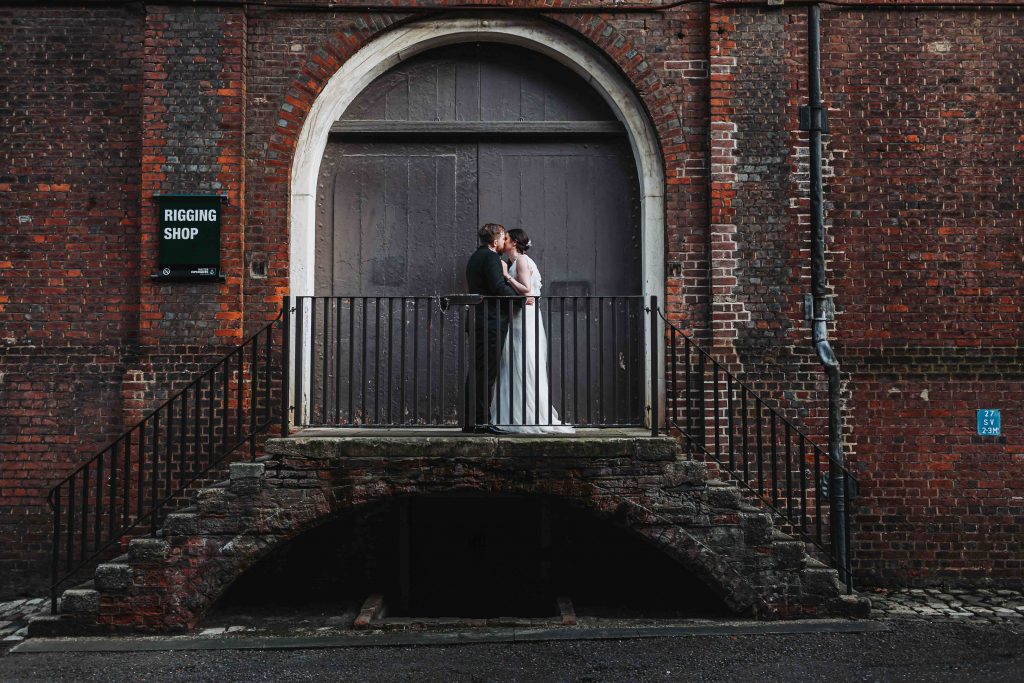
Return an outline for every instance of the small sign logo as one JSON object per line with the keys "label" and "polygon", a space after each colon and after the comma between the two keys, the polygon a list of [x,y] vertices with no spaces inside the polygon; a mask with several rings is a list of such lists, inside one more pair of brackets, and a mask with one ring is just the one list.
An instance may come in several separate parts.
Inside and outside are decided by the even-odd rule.
{"label": "small sign logo", "polygon": [[977,434],[984,436],[1001,436],[1001,410],[997,409],[977,409]]}

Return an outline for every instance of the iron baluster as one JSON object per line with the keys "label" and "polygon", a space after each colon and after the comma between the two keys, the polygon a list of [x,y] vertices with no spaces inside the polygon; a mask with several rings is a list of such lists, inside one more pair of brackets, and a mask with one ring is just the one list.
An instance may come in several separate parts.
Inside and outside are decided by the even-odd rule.
{"label": "iron baluster", "polygon": [[763,460],[764,454],[763,450],[762,407],[760,398],[755,398],[754,406],[755,412],[755,421],[757,445],[757,472],[758,488],[759,494],[764,495],[764,477]]}
{"label": "iron baluster", "polygon": [[634,387],[632,381],[633,347],[635,332],[635,299],[625,299],[626,331],[626,360],[625,364],[626,372],[626,404],[627,408],[626,417],[626,422],[632,422],[634,419],[633,411],[635,407],[633,400]]}
{"label": "iron baluster", "polygon": [[[540,313],[541,301],[537,298],[533,307],[535,320],[534,328],[535,362],[534,366],[535,402],[535,408],[534,423],[539,425],[541,423],[540,412],[541,397],[539,380],[541,371],[540,356],[539,352],[540,348],[540,330],[543,323]],[[547,399],[550,404],[550,390]],[[566,406],[563,405],[561,409],[566,410]],[[563,417],[563,422],[568,421]]]}
{"label": "iron baluster", "polygon": [[[509,424],[515,423],[514,415],[515,411],[514,393],[513,392],[515,383],[514,368],[515,349],[516,343],[513,322],[513,303],[512,299],[500,299],[499,304],[507,304],[508,326],[508,331],[506,335],[509,341],[508,348],[503,350],[502,358],[507,359],[508,373],[508,406]],[[500,368],[499,364],[499,369],[498,376],[501,377]]]}
{"label": "iron baluster", "polygon": [[812,448],[812,453],[814,464],[814,475],[815,509],[814,507],[815,516],[816,538],[819,545],[823,542],[822,519],[822,508],[820,458],[816,448]]}
{"label": "iron baluster", "polygon": [[58,486],[53,489],[52,495],[53,507],[53,535],[51,541],[51,613],[55,614],[57,611],[57,591],[60,560],[59,554],[61,539],[61,486]]}
{"label": "iron baluster", "polygon": [[744,484],[749,486],[749,423],[748,425],[749,410],[747,398],[747,390],[746,386],[741,386],[741,406],[742,416],[741,420],[742,438],[742,452]]}
{"label": "iron baluster", "polygon": [[598,297],[597,303],[598,319],[598,420],[602,422],[606,419],[605,401],[604,368],[604,358],[605,354],[604,335],[605,320],[604,305],[604,297]]}
{"label": "iron baluster", "polygon": [[344,305],[342,297],[333,297],[334,327],[334,342],[333,346],[334,354],[334,388],[333,392],[334,402],[334,424],[338,425],[342,423],[342,349],[343,325],[342,321]]}
{"label": "iron baluster", "polygon": [[774,506],[778,507],[778,499],[779,491],[777,465],[777,438],[776,415],[773,410],[770,415],[770,445],[772,501]]}
{"label": "iron baluster", "polygon": [[381,348],[380,339],[381,317],[381,297],[376,297],[374,308],[375,312],[374,335],[374,423],[380,424],[381,420],[380,415],[381,377]]}
{"label": "iron baluster", "polygon": [[130,512],[130,476],[132,441],[131,436],[132,432],[129,430],[125,435],[124,460],[124,486],[122,492],[122,526],[127,528]]}
{"label": "iron baluster", "polygon": [[[527,318],[529,306],[523,302],[520,312],[521,330],[521,342],[522,388],[521,392],[522,396],[521,424],[529,424],[529,420],[527,414],[527,393],[526,389],[528,385],[527,368]],[[535,346],[535,351],[534,358],[537,358]],[[535,393],[535,399],[539,399]]]}
{"label": "iron baluster", "polygon": [[800,492],[800,527],[802,531],[806,532],[807,522],[807,508],[806,489],[807,485],[806,468],[806,444],[804,435],[801,432],[799,443],[799,467],[798,471]]}
{"label": "iron baluster", "polygon": [[611,328],[611,385],[613,422],[618,423],[620,419],[619,409],[618,388],[619,355],[618,348],[617,319],[617,297],[612,296],[609,301],[611,312],[610,326]]}
{"label": "iron baluster", "polygon": [[785,454],[786,499],[787,518],[792,522],[792,516],[793,512],[792,508],[793,498],[792,493],[791,440],[790,426],[788,422],[784,422]]}
{"label": "iron baluster", "polygon": [[[360,351],[361,357],[360,370],[359,368],[361,382],[360,415],[363,423],[368,422],[367,403],[366,395],[367,393],[367,372],[366,374],[368,349],[367,338],[368,331],[367,316],[368,305],[367,298],[361,298],[361,314],[360,318],[361,336],[361,344]],[[404,336],[403,338],[403,354],[404,352]],[[403,324],[404,322],[404,311],[403,313]]]}
{"label": "iron baluster", "polygon": [[[467,375],[470,379],[467,383],[467,401],[465,407],[465,418],[466,427],[473,429],[476,425],[476,415],[477,385],[479,381],[477,363],[476,348],[477,322],[480,312],[479,308],[481,304],[473,304],[471,309],[467,307],[466,317],[469,334],[469,342],[466,355]],[[486,377],[489,353],[484,353],[484,376]],[[486,310],[489,300],[485,298],[482,303],[486,321]]]}
{"label": "iron baluster", "polygon": [[[674,327],[669,327],[670,342],[671,394],[671,406],[669,412],[669,420],[673,423],[679,419],[678,405],[679,395],[677,387],[678,363],[677,335]],[[651,338],[651,355],[656,355],[657,334],[652,331]],[[687,434],[683,434],[688,453],[690,448]],[[656,387],[656,380],[657,374],[652,374],[652,389]],[[652,326],[656,326],[657,322],[652,310],[651,319]],[[667,425],[670,431],[672,425]],[[652,365],[652,369],[657,366]]]}
{"label": "iron baluster", "polygon": [[238,360],[238,364],[236,372],[236,385],[235,398],[236,402],[235,415],[235,443],[232,445],[236,446],[243,440],[243,433],[244,381],[245,344],[239,346],[237,350]]}
{"label": "iron baluster", "polygon": [[354,398],[354,389],[355,381],[354,366],[355,344],[355,301],[354,297],[349,297],[349,352],[348,383],[349,387],[348,394],[348,407],[349,411],[348,420],[350,424],[356,424]]}
{"label": "iron baluster", "polygon": [[173,434],[172,429],[174,422],[173,399],[167,404],[168,414],[165,429],[164,448],[165,470],[165,481],[164,494],[166,498],[170,495],[173,464],[172,463],[172,454]]}
{"label": "iron baluster", "polygon": [[691,354],[690,347],[691,343],[689,337],[684,337],[685,377],[685,389],[684,408],[686,412],[685,425],[686,423],[686,439],[688,452],[692,452],[693,434],[692,402],[691,389]]}
{"label": "iron baluster", "polygon": [[[290,355],[291,331],[291,316],[292,310],[289,296],[284,296],[283,301],[282,366],[282,379],[280,429],[281,437],[289,435],[289,415],[290,411],[289,400],[291,396]],[[199,416],[198,404],[199,396],[196,392],[196,424],[195,439],[198,446],[199,437],[198,420]],[[193,457],[198,464],[198,447]]]}
{"label": "iron baluster", "polygon": [[188,447],[188,426],[189,422],[188,409],[188,394],[190,387],[186,386],[181,395],[180,427],[179,442],[179,451],[180,467],[183,475],[188,469],[187,463]]}
{"label": "iron baluster", "polygon": [[[572,420],[580,423],[580,345],[579,326],[577,322],[580,317],[579,312],[580,299],[572,299]],[[561,355],[559,361],[558,368],[561,373],[560,383],[562,391],[562,407],[565,408],[565,297],[558,297],[558,328],[561,333],[558,338],[561,343]]]}
{"label": "iron baluster", "polygon": [[439,318],[439,345],[440,349],[439,368],[439,376],[441,380],[441,387],[439,399],[439,405],[440,423],[445,424],[446,393],[445,386],[445,367],[444,360],[446,355],[445,350],[447,346],[445,339],[445,323],[447,316],[447,310],[441,310]]}
{"label": "iron baluster", "polygon": [[406,302],[404,297],[399,299],[400,309],[400,371],[399,375],[400,393],[400,399],[399,422],[403,424],[406,422],[406,371],[405,367],[406,353]]}
{"label": "iron baluster", "polygon": [[157,503],[158,489],[158,477],[159,467],[158,463],[159,425],[159,413],[153,413],[153,429],[152,450],[153,458],[152,465],[150,469],[150,481],[151,495],[149,503],[150,507],[148,513],[150,516],[150,536],[156,536],[156,516],[155,511]]}
{"label": "iron baluster", "polygon": [[302,355],[306,345],[303,322],[306,316],[306,310],[305,297],[296,297],[295,312],[295,426],[304,425],[305,405],[305,399],[303,395],[305,380],[304,368],[302,364]]}
{"label": "iron baluster", "polygon": [[730,470],[735,470],[735,455],[734,440],[735,436],[734,429],[734,407],[733,403],[734,391],[732,384],[732,375],[726,372],[727,396],[727,425],[728,433],[727,437],[729,453],[729,466]]}
{"label": "iron baluster", "polygon": [[650,310],[649,314],[651,330],[651,336],[650,371],[651,375],[650,394],[651,412],[650,419],[652,436],[657,436],[659,423],[659,413],[657,373],[658,367],[658,345],[657,298],[653,295],[650,300]]}
{"label": "iron baluster", "polygon": [[[591,329],[592,325],[591,308],[591,298],[586,298],[586,342],[585,346],[586,350],[586,389],[587,411],[587,424],[593,424],[592,378],[591,339]],[[549,321],[550,319],[550,308],[549,306]]]}
{"label": "iron baluster", "polygon": [[88,462],[82,470],[81,497],[80,527],[80,535],[79,550],[81,555],[80,560],[84,560],[86,555],[88,539],[88,522],[89,474],[90,470]]}
{"label": "iron baluster", "polygon": [[426,421],[428,424],[434,422],[433,405],[432,360],[431,356],[433,329],[433,302],[431,298],[426,298],[426,305],[427,322],[426,327],[426,376],[427,398],[427,417]]}
{"label": "iron baluster", "polygon": [[138,505],[136,514],[136,518],[139,519],[143,517],[144,503],[145,479],[145,448],[146,432],[144,426],[140,425],[139,432],[139,436],[138,459],[139,463],[138,480]]}
{"label": "iron baluster", "polygon": [[705,398],[705,376],[706,372],[704,355],[700,349],[694,345],[697,359],[698,370],[697,371],[697,411],[696,418],[699,422],[699,427],[700,441],[699,445],[702,452],[707,453],[707,426]]}
{"label": "iron baluster", "polygon": [[[490,393],[490,366],[492,350],[488,320],[489,319],[491,299],[485,296],[484,303],[484,315],[482,331],[484,335],[484,371],[482,380],[478,376],[475,381],[481,385],[478,389]],[[493,393],[495,400],[494,412],[496,417],[495,423],[500,423],[502,414],[502,391],[500,373],[498,373]],[[501,301],[497,300],[495,304],[496,308],[496,325],[499,336],[502,329],[501,320]],[[490,410],[490,395],[483,402]],[[500,356],[495,356],[494,361],[500,369]],[[484,420],[489,419],[489,415],[483,415]],[[478,421],[474,417],[474,425],[476,426]],[[475,415],[476,407],[475,403],[473,407]],[[478,402],[481,397],[476,397]],[[477,348],[473,348],[474,354]]]}
{"label": "iron baluster", "polygon": [[76,474],[72,474],[68,480],[68,519],[67,530],[66,571],[70,573],[72,566],[74,550],[75,520],[75,509],[76,505],[75,498],[75,483]]}
{"label": "iron baluster", "polygon": [[719,368],[717,363],[712,359],[713,383],[714,438],[715,450],[715,459],[720,462],[721,458],[721,435],[719,398]]}
{"label": "iron baluster", "polygon": [[101,527],[103,512],[103,498],[102,494],[103,482],[103,459],[102,452],[100,456],[97,460],[97,469],[95,477],[95,501],[93,539],[93,549],[94,553],[99,547],[101,538]]}
{"label": "iron baluster", "polygon": [[120,476],[118,450],[120,440],[116,440],[111,446],[110,485],[109,495],[110,507],[108,518],[108,538],[113,538],[115,534],[117,513],[118,497],[118,477]]}
{"label": "iron baluster", "polygon": [[412,297],[413,309],[412,348],[412,422],[415,425],[418,421],[419,394],[418,389],[419,365],[419,355],[418,351],[419,343],[419,297]]}

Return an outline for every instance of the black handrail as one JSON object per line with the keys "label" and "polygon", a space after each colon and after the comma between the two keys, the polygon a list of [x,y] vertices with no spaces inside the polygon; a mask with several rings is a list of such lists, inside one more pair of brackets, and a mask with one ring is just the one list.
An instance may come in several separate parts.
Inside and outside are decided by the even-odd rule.
{"label": "black handrail", "polygon": [[[839,472],[849,501],[856,490],[856,479],[850,471],[839,463],[751,387],[737,378],[659,311],[668,335],[667,347],[666,428],[680,437],[689,453],[712,458],[741,486],[761,500],[770,511],[804,539],[818,547],[836,567],[843,557],[847,589],[852,590],[850,559],[850,534],[837,534],[846,544],[845,553],[840,553],[826,523],[829,511],[828,494],[830,466]],[[677,387],[681,364],[683,390]]]}
{"label": "black handrail", "polygon": [[278,404],[281,359],[273,339],[275,327],[283,320],[280,314],[59,482],[51,490],[47,499],[53,511],[51,574],[51,609],[56,613],[58,590],[135,527],[148,520],[150,534],[156,535],[160,512],[192,483],[248,442],[252,459],[256,459],[256,436],[279,419],[274,413]]}
{"label": "black handrail", "polygon": [[[287,340],[293,349],[286,379],[287,412],[294,427],[477,427],[550,426],[562,423],[591,427],[642,427],[647,425],[645,331],[654,315],[642,296],[556,296],[531,298],[466,295],[428,296],[296,296],[285,300]],[[496,380],[491,403],[498,419],[493,422],[476,413],[478,393],[491,385],[481,379],[495,373],[502,362],[513,369],[517,382]],[[477,336],[489,333],[482,321],[490,316],[506,336],[488,341],[492,354],[476,351]],[[540,398],[528,406],[529,395]]]}

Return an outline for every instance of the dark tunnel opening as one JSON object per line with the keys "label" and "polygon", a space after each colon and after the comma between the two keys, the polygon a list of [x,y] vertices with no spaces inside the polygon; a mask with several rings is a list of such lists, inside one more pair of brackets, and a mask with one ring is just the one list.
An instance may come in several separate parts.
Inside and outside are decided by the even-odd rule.
{"label": "dark tunnel opening", "polygon": [[551,617],[559,595],[571,598],[578,615],[611,618],[682,618],[728,616],[729,609],[709,588],[684,567],[636,535],[585,510],[556,500],[531,497],[464,496],[394,499],[344,513],[282,545],[243,574],[221,597],[214,609],[239,613],[249,609],[337,607],[350,610],[370,594],[383,594],[391,617]]}

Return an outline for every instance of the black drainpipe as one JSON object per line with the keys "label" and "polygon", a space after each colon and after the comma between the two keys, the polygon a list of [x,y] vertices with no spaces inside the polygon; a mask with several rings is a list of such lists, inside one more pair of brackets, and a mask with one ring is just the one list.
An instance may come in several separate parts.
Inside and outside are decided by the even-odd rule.
{"label": "black drainpipe", "polygon": [[834,308],[826,281],[821,133],[828,131],[827,118],[821,102],[820,73],[820,6],[815,4],[808,7],[808,64],[809,106],[801,108],[801,128],[809,131],[811,236],[811,300],[806,308],[813,325],[813,343],[817,356],[824,368],[828,379],[829,425],[829,453],[831,457],[828,488],[831,508],[830,534],[833,552],[841,579],[850,591],[852,584],[849,569],[849,553],[846,502],[847,485],[843,471],[844,456],[840,415],[840,365],[826,335],[828,320],[834,320]]}

